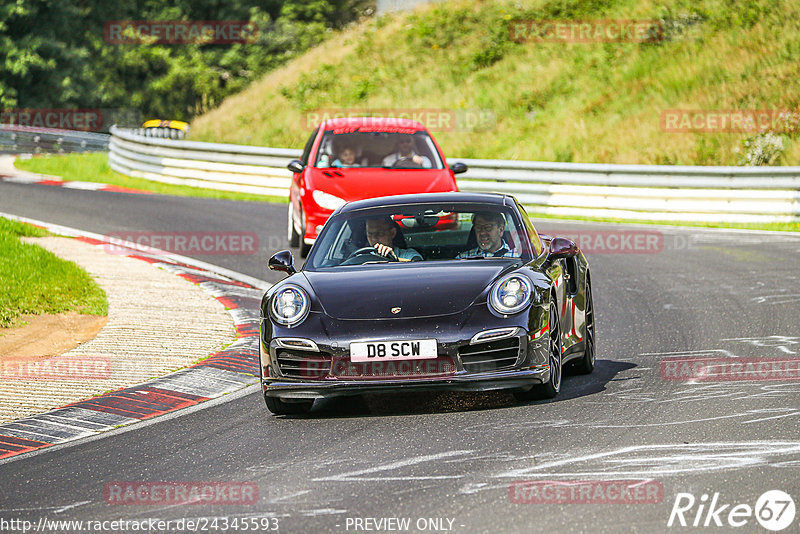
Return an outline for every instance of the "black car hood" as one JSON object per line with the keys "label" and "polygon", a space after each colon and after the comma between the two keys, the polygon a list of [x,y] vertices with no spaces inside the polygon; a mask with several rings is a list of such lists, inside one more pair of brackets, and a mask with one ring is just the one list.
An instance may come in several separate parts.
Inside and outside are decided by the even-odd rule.
{"label": "black car hood", "polygon": [[[382,266],[375,265],[325,271],[303,271],[324,311],[330,317],[343,320],[354,319],[389,319],[438,316],[462,312],[480,296],[491,282],[510,267],[509,262],[488,260],[462,260],[458,262],[446,261],[440,265],[422,264],[393,264]],[[392,308],[400,308],[399,313],[392,313]]]}

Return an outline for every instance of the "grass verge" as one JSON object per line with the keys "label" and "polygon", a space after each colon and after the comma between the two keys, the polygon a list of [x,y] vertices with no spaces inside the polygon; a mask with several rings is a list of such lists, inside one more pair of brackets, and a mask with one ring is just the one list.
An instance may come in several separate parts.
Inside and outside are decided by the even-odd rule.
{"label": "grass verge", "polygon": [[19,238],[23,236],[38,237],[48,235],[46,231],[24,223],[0,218],[0,329],[19,325],[19,316],[27,314],[59,313],[74,310],[82,314],[107,315],[108,307],[105,293],[85,271],[73,263],[59,258],[50,252],[36,245],[21,242]]}
{"label": "grass verge", "polygon": [[224,191],[169,184],[127,176],[113,170],[109,167],[107,153],[86,153],[82,154],[52,155],[37,156],[29,159],[17,159],[14,164],[17,168],[31,172],[61,177],[65,181],[80,181],[106,184],[141,190],[159,194],[206,198],[268,202],[287,202],[287,198]]}
{"label": "grass verge", "polygon": [[[239,94],[226,98],[218,108],[192,121],[193,140],[300,148],[320,118],[335,114],[389,114],[432,111],[419,116],[430,127],[447,156],[573,162],[708,165],[742,165],[749,160],[784,165],[800,165],[800,131],[796,123],[800,86],[796,81],[800,72],[800,3],[783,0],[732,2],[728,0],[484,0],[452,0],[372,19],[343,32],[264,77]],[[652,21],[661,34],[653,42],[540,40],[524,32],[516,39],[515,28],[532,28],[533,23],[603,21]],[[774,136],[762,137],[760,128],[728,131],[717,121],[707,129],[688,126],[671,129],[661,122],[668,110],[708,111],[710,119],[729,110],[794,112],[794,123],[761,125]]]}

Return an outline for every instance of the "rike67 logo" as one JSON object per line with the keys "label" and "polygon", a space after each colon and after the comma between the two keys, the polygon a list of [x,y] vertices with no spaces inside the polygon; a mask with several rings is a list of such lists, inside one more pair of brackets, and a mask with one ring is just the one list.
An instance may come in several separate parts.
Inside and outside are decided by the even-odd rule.
{"label": "rike67 logo", "polygon": [[720,502],[720,493],[716,492],[709,498],[709,494],[703,494],[698,500],[692,493],[678,493],[672,508],[667,525],[669,527],[677,526],[686,527],[730,527],[737,528],[749,524],[753,518],[764,528],[770,531],[782,531],[793,524],[796,513],[795,502],[789,494],[779,490],[771,490],[765,492],[757,499],[754,507],[746,503],[733,504]]}

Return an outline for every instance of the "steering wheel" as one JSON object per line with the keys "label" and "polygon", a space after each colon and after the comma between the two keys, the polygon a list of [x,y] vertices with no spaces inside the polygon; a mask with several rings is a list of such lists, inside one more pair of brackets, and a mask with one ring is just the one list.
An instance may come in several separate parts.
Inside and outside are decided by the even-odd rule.
{"label": "steering wheel", "polygon": [[349,258],[352,258],[360,255],[369,254],[381,256],[380,255],[377,250],[372,246],[368,246],[358,249],[351,254]]}
{"label": "steering wheel", "polygon": [[409,156],[404,158],[400,158],[395,161],[391,168],[396,169],[421,169],[422,165],[414,161]]}
{"label": "steering wheel", "polygon": [[339,265],[360,265],[378,259],[385,261],[388,259],[381,255],[380,255],[376,249],[370,245],[356,250],[346,259]]}

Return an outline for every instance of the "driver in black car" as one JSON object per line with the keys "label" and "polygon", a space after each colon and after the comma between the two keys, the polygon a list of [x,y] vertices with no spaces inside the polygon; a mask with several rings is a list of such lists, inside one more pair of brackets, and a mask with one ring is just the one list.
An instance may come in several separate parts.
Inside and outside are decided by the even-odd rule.
{"label": "driver in black car", "polygon": [[396,152],[388,155],[383,159],[382,163],[383,167],[399,167],[404,163],[415,164],[422,168],[430,169],[432,166],[430,159],[424,156],[417,154],[414,150],[414,140],[413,135],[403,134],[396,144]]}
{"label": "driver in black car", "polygon": [[416,261],[423,260],[422,254],[413,249],[403,249],[393,245],[393,240],[397,234],[398,230],[393,220],[389,217],[369,219],[366,222],[366,233],[368,242],[382,256],[399,261]]}

